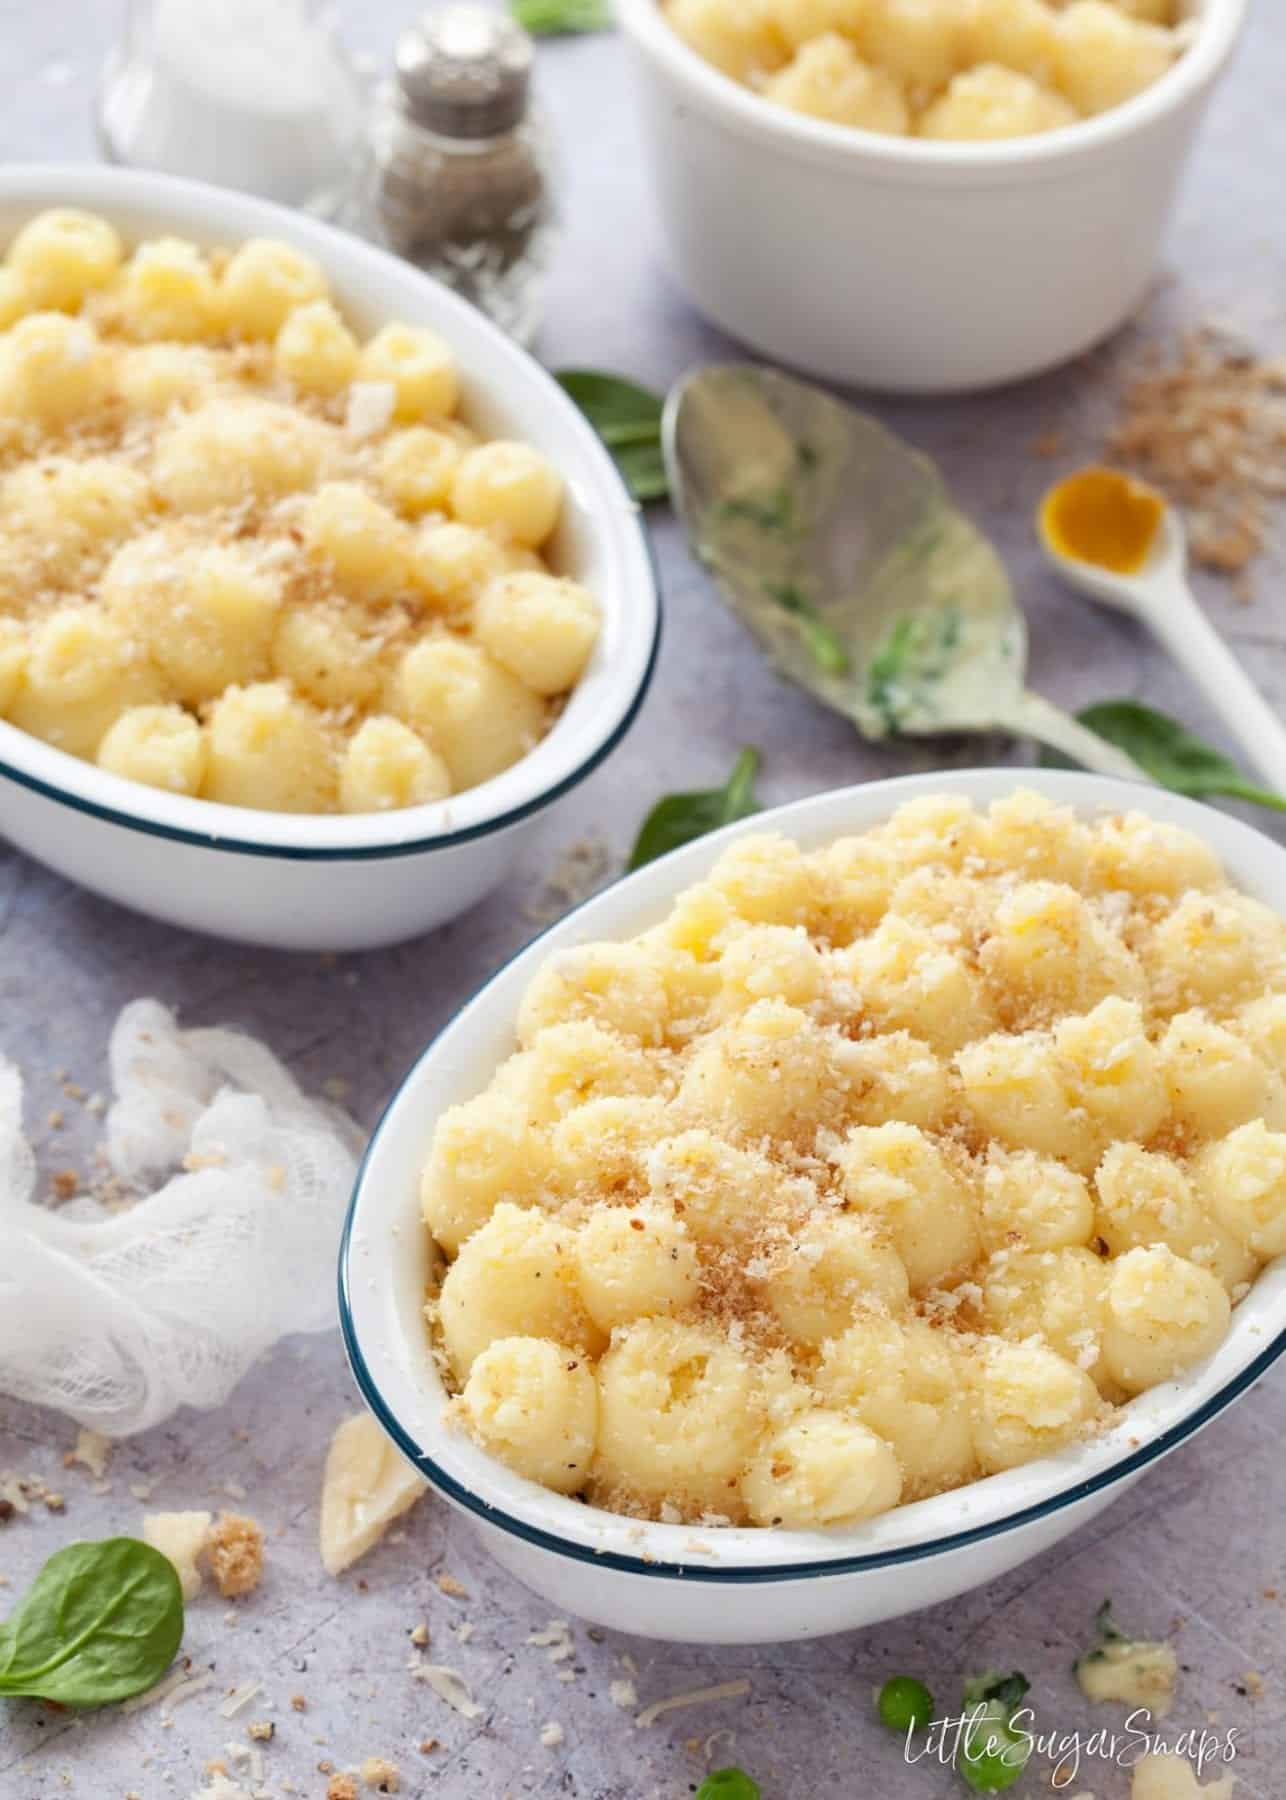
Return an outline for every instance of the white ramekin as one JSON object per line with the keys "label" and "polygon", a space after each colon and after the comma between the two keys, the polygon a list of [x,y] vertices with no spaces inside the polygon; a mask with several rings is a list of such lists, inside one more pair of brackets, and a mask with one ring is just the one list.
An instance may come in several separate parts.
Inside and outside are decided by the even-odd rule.
{"label": "white ramekin", "polygon": [[464,379],[464,410],[486,431],[525,439],[545,452],[567,479],[568,499],[555,553],[560,568],[586,582],[601,603],[604,626],[589,668],[553,729],[537,748],[501,776],[441,803],[372,816],[300,816],[236,808],[160,792],[104,772],[0,721],[0,833],[38,860],[103,895],[156,918],[221,937],[296,950],[356,950],[399,942],[461,913],[502,879],[539,814],[589,774],[617,745],[640,707],[654,666],[660,627],[659,596],[641,517],[600,440],[552,377],[477,311],[405,262],[296,213],[235,193],[147,173],[67,165],[0,170],[0,243],[43,206],[70,205],[101,211],[130,239],[175,232],[204,244],[235,244],[255,234],[280,237],[311,253],[326,270],[339,303],[364,334],[393,318],[437,328],[455,348]]}
{"label": "white ramekin", "polygon": [[1120,108],[1045,135],[983,144],[935,142],[857,131],[799,115],[766,101],[707,63],[671,29],[656,0],[618,0],[619,19],[632,44],[665,258],[677,283],[710,319],[764,355],[825,378],[890,391],[950,393],[1006,382],[1064,362],[1108,335],[1138,307],[1152,277],[1176,187],[1214,81],[1226,63],[1244,20],[1247,0],[1191,0],[1199,22],[1193,44],[1159,82]]}
{"label": "white ramekin", "polygon": [[1222,858],[1232,881],[1271,905],[1286,891],[1286,850],[1234,819],[1159,789],[1075,773],[990,770],[928,774],[829,793],[779,808],[676,852],[591,900],[528,947],[490,981],[414,1064],[375,1132],[357,1183],[340,1253],[340,1312],[350,1361],[365,1397],[395,1443],[445,1497],[467,1515],[496,1559],[549,1602],[604,1625],[664,1639],[721,1643],[785,1641],[862,1626],[948,1599],[1032,1558],[1104,1509],[1149,1467],[1217,1416],[1286,1351],[1286,1257],[1265,1271],[1235,1312],[1228,1338],[1204,1364],[1132,1401],[1109,1431],[1059,1454],[851,1528],[821,1534],[767,1529],[707,1530],[639,1523],[555,1495],[513,1473],[442,1422],[445,1393],[429,1354],[422,1311],[431,1262],[419,1214],[418,1179],[442,1110],[479,1092],[514,1045],[514,1023],[523,990],[547,955],[588,940],[626,936],[658,922],[677,893],[702,877],[730,840],[762,830],[782,831],[807,846],[867,828],[916,795],[951,791],[983,805],[1022,784],[1090,814],[1134,808],[1198,832]]}

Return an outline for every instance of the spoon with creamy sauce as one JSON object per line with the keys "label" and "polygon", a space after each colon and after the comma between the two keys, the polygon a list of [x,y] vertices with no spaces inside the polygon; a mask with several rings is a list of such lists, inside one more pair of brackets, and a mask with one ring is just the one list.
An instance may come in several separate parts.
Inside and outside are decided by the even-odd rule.
{"label": "spoon with creamy sauce", "polygon": [[732,364],[704,368],[683,379],[669,395],[662,430],[671,494],[697,558],[709,569],[725,602],[757,638],[782,674],[849,719],[868,737],[1001,732],[1034,738],[1098,773],[1149,780],[1132,760],[1026,686],[1027,627],[996,549],[953,505],[936,466],[877,422],[812,385],[766,367]]}
{"label": "spoon with creamy sauce", "polygon": [[1151,486],[1110,468],[1093,467],[1081,471],[1049,490],[1038,514],[1039,536],[1049,561],[1066,582],[1080,593],[1133,616],[1147,626],[1208,699],[1259,773],[1278,790],[1286,790],[1286,728],[1206,617],[1189,584],[1186,534],[1180,514]]}

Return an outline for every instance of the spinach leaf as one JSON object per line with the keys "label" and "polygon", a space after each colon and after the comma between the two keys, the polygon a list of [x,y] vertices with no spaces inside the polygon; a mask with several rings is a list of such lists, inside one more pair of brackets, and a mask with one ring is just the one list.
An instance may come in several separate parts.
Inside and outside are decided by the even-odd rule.
{"label": "spinach leaf", "polygon": [[719,789],[667,795],[654,806],[643,823],[627,866],[630,872],[677,848],[733,822],[753,815],[760,809],[753,790],[759,763],[759,751],[748,747],[741,752],[726,785]]}
{"label": "spinach leaf", "polygon": [[613,23],[611,10],[606,0],[511,0],[510,9],[519,24],[534,36],[588,33],[609,29]]}
{"label": "spinach leaf", "polygon": [[661,446],[661,425],[665,399],[631,381],[602,371],[571,369],[556,372],[556,379],[595,428],[613,456],[633,498],[643,503],[668,497],[669,488]]}
{"label": "spinach leaf", "polygon": [[[1101,702],[1084,709],[1078,716],[1083,724],[1130,755],[1159,784],[1193,798],[1227,797],[1286,812],[1286,797],[1253,783],[1231,760],[1167,716],[1133,699]],[[1044,766],[1069,766],[1056,752],[1042,752]]]}
{"label": "spinach leaf", "polygon": [[695,1795],[695,1800],[760,1800],[761,1789],[742,1769],[726,1768],[713,1772],[705,1778]]}
{"label": "spinach leaf", "polygon": [[0,1626],[0,1696],[36,1697],[72,1706],[93,1707],[124,1699],[152,1686],[172,1663],[183,1635],[184,1613],[178,1575],[164,1554],[138,1540],[123,1537],[69,1545],[49,1558],[20,1604]]}

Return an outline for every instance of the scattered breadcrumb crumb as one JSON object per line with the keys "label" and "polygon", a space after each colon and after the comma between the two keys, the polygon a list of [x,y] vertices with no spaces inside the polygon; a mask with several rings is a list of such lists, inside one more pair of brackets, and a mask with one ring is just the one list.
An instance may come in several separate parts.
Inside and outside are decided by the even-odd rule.
{"label": "scattered breadcrumb crumb", "polygon": [[526,919],[535,924],[549,924],[561,917],[604,885],[613,871],[613,856],[605,841],[598,839],[586,839],[570,845],[547,875],[544,887],[531,905],[525,909]]}
{"label": "scattered breadcrumb crumb", "polygon": [[455,1598],[469,1598],[469,1592],[458,1580],[448,1573],[444,1572],[437,1577],[437,1586],[444,1595]]}
{"label": "scattered breadcrumb crumb", "polygon": [[609,1696],[613,1704],[625,1710],[632,1710],[638,1703],[637,1689],[633,1681],[626,1678],[611,1681],[609,1689]]}
{"label": "scattered breadcrumb crumb", "polygon": [[356,1781],[351,1775],[344,1773],[337,1773],[329,1780],[326,1791],[326,1800],[358,1800],[358,1790]]}
{"label": "scattered breadcrumb crumb", "polygon": [[271,1721],[252,1721],[247,1728],[247,1735],[251,1740],[259,1742],[271,1742],[275,1735],[275,1724]]}
{"label": "scattered breadcrumb crumb", "polygon": [[565,1741],[565,1733],[563,1727],[557,1721],[550,1721],[541,1728],[539,1735],[539,1741],[543,1747],[551,1749],[559,1747]]}
{"label": "scattered breadcrumb crumb", "polygon": [[304,1713],[307,1709],[307,1701],[305,1696],[298,1692],[290,1697],[289,1703],[292,1709],[298,1713]]}
{"label": "scattered breadcrumb crumb", "polygon": [[1186,336],[1169,362],[1156,360],[1125,389],[1119,421],[1108,439],[1108,451],[1137,467],[1187,510],[1188,536],[1193,559],[1207,569],[1240,576],[1266,547],[1269,503],[1286,495],[1286,357],[1260,358],[1208,326]]}
{"label": "scattered breadcrumb crumb", "polygon": [[429,1639],[429,1631],[426,1622],[419,1622],[410,1632],[410,1640],[413,1645],[420,1648],[427,1646]]}
{"label": "scattered breadcrumb crumb", "polygon": [[439,1740],[433,1737],[429,1737],[421,1741],[418,1746],[418,1749],[421,1754],[427,1755],[432,1753],[440,1747]]}
{"label": "scattered breadcrumb crumb", "polygon": [[359,1770],[361,1782],[365,1787],[384,1793],[396,1793],[400,1790],[401,1780],[399,1767],[389,1759],[378,1757],[366,1758]]}
{"label": "scattered breadcrumb crumb", "polygon": [[226,1598],[239,1598],[256,1590],[262,1576],[264,1557],[264,1533],[257,1521],[247,1515],[222,1512],[211,1530],[208,1548],[210,1565],[221,1594]]}

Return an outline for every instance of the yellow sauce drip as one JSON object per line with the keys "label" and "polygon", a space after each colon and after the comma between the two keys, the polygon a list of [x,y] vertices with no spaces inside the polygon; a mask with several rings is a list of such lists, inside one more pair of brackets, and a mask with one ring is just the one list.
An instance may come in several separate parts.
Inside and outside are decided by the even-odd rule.
{"label": "yellow sauce drip", "polygon": [[1041,505],[1039,517],[1040,530],[1051,549],[1065,557],[1122,574],[1135,574],[1145,565],[1165,514],[1165,502],[1152,488],[1120,472],[1104,467],[1090,467],[1073,475],[1049,491]]}

